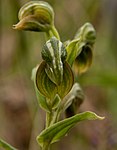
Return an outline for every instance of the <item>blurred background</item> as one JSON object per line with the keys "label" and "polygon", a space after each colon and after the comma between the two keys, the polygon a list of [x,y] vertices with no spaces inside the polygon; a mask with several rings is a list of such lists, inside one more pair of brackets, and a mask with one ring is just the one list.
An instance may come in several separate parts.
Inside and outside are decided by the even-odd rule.
{"label": "blurred background", "polygon": [[[59,32],[63,42],[73,38],[78,28],[87,22],[91,22],[95,28],[97,33],[97,37],[94,49],[94,57],[92,66],[87,72],[78,78],[78,80],[85,93],[85,99],[79,110],[81,112],[88,110],[93,111],[102,116],[106,117],[104,121],[86,121],[79,124],[64,138],[60,142],[53,144],[52,149],[57,150],[117,150],[117,28],[117,0],[45,0],[53,6],[55,13],[55,25]],[[32,32],[18,31],[12,29],[12,25],[18,22],[17,14],[21,6],[30,0],[5,0],[1,2],[0,25],[0,137],[20,150],[38,150],[39,148],[35,139],[36,137],[44,127],[45,114],[39,107],[36,98],[33,83],[31,80],[31,69],[41,62],[41,57],[40,52],[43,45],[45,43],[44,34]]]}

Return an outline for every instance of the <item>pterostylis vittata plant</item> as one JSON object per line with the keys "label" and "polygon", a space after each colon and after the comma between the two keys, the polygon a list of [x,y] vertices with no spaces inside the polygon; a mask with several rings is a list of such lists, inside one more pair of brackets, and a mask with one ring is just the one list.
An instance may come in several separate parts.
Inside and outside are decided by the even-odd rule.
{"label": "pterostylis vittata plant", "polygon": [[[84,95],[82,90],[79,84],[74,82],[74,74],[80,75],[88,70],[92,62],[93,52],[93,47],[96,37],[95,29],[93,27],[90,23],[85,23],[78,31],[74,37],[72,41],[61,42],[59,34],[54,24],[54,13],[53,9],[47,2],[41,1],[31,1],[24,5],[20,10],[18,16],[20,21],[12,28],[19,30],[24,30],[40,32],[44,32],[46,36],[46,40],[41,52],[42,57],[43,61],[39,65],[33,69],[32,74],[32,80],[33,80],[36,93],[39,105],[46,113],[45,128],[36,138],[39,145],[41,146],[42,150],[49,150],[52,143],[56,142],[66,135],[71,128],[81,121],[86,120],[94,120],[98,119],[101,120],[105,117],[101,117],[90,111],[80,113],[76,114],[77,110],[80,106],[84,99]],[[67,118],[61,119],[60,115],[65,113]],[[0,144],[1,148],[6,143],[2,143],[4,144]],[[11,147],[12,150],[14,149]]]}

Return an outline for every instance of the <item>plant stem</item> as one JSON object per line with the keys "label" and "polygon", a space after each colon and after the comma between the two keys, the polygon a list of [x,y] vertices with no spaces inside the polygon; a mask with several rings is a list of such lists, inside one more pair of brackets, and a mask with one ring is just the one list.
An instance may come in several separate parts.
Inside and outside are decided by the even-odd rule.
{"label": "plant stem", "polygon": [[55,37],[59,40],[60,40],[60,37],[57,30],[56,29],[54,25],[53,25],[51,29],[47,32],[45,32],[46,34],[46,39],[48,40],[54,36]]}
{"label": "plant stem", "polygon": [[42,149],[43,150],[50,150],[50,145],[51,144],[48,143],[44,144],[44,145]]}
{"label": "plant stem", "polygon": [[46,128],[57,122],[58,122],[60,114],[60,109],[59,108],[55,110],[53,110],[49,113],[48,111],[46,114]]}
{"label": "plant stem", "polygon": [[47,112],[46,113],[46,128],[49,127],[52,119],[52,115],[53,115],[51,111],[51,113]]}
{"label": "plant stem", "polygon": [[[57,109],[53,110],[50,111],[52,112],[46,112],[46,128],[50,127],[52,125],[57,122],[58,122],[61,112],[60,111],[60,105]],[[43,150],[50,150],[50,143],[48,142],[49,143],[44,143],[44,145],[42,149]]]}
{"label": "plant stem", "polygon": [[60,37],[58,32],[56,28],[55,27],[54,25],[52,28],[52,32],[55,37],[59,40],[60,40]]}

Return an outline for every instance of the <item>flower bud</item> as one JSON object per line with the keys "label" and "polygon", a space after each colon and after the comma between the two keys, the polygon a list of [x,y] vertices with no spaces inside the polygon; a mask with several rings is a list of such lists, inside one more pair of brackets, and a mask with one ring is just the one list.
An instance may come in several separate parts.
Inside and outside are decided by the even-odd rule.
{"label": "flower bud", "polygon": [[66,117],[70,117],[76,114],[81,104],[83,103],[84,99],[84,95],[83,91],[78,83],[75,83],[72,88],[70,92],[66,95],[64,99],[63,98],[62,107],[63,111],[65,111],[66,115]]}
{"label": "flower bud", "polygon": [[66,58],[67,54],[66,50],[62,42],[58,40],[54,37],[52,38],[46,42],[46,43],[43,48],[41,54],[42,52],[42,58],[46,61],[47,65],[46,70],[45,70],[48,76],[52,81],[53,82],[57,85],[58,85],[62,82],[63,78],[63,64]]}
{"label": "flower bud", "polygon": [[80,74],[85,72],[90,66],[92,62],[93,54],[93,45],[95,41],[96,37],[95,29],[93,27],[90,23],[87,23],[81,27],[78,31],[74,39],[68,44],[66,48],[67,50],[68,55],[67,56],[67,61],[72,67],[73,65],[73,68],[75,72]]}
{"label": "flower bud", "polygon": [[33,1],[29,2],[23,6],[20,10],[18,15],[19,19],[19,24],[18,22],[15,26],[14,24],[14,29],[24,30],[35,31],[42,31],[46,32],[46,31],[50,30],[54,23],[54,13],[53,9],[47,2],[41,1]]}
{"label": "flower bud", "polygon": [[[64,69],[62,70],[64,70],[63,75],[63,80],[60,85],[57,85],[51,80],[50,79],[45,71],[45,70],[47,66],[47,65],[46,61],[42,61],[42,62],[39,66],[36,73],[35,84],[36,82],[36,90],[37,88],[39,92],[45,97],[49,100],[51,100],[51,103],[48,103],[48,106],[53,107],[55,108],[59,102],[59,100],[56,96],[57,93],[60,98],[61,99],[62,99],[68,94],[72,87],[74,82],[74,78],[73,73],[71,69],[71,68],[66,61],[65,61],[63,65]],[[55,101],[57,102],[54,102]]]}
{"label": "flower bud", "polygon": [[73,68],[74,72],[76,75],[79,74],[86,72],[91,65],[92,64],[93,56],[93,50],[91,46],[89,45],[84,45],[82,48],[82,52],[77,56],[73,64]]}
{"label": "flower bud", "polygon": [[96,35],[96,33],[94,27],[93,28],[92,24],[88,23],[85,23],[78,31],[75,36],[74,39],[79,39],[79,38],[84,42],[91,45],[95,43]]}

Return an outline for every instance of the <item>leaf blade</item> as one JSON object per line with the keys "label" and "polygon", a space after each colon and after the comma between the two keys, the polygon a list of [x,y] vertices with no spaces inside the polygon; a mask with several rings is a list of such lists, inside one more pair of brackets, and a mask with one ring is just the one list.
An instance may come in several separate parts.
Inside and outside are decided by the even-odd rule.
{"label": "leaf blade", "polygon": [[18,150],[6,142],[4,140],[0,139],[0,148],[4,148],[6,150]]}
{"label": "leaf blade", "polygon": [[59,140],[60,138],[65,136],[70,129],[79,122],[85,120],[94,120],[98,119],[100,120],[104,119],[104,117],[100,117],[94,113],[89,111],[83,113],[81,113],[74,116],[61,121],[57,123],[56,123],[50,127],[41,132],[39,136],[38,135],[37,140],[41,147],[42,146],[43,148],[44,143],[50,143],[50,144],[55,142]]}
{"label": "leaf blade", "polygon": [[33,67],[32,73],[32,77],[31,78],[34,83],[34,87],[35,89],[36,95],[38,102],[39,106],[43,109],[48,112],[50,112],[50,109],[46,101],[46,98],[41,94],[37,88],[35,78],[36,78],[36,74],[38,67],[38,66],[34,68]]}

